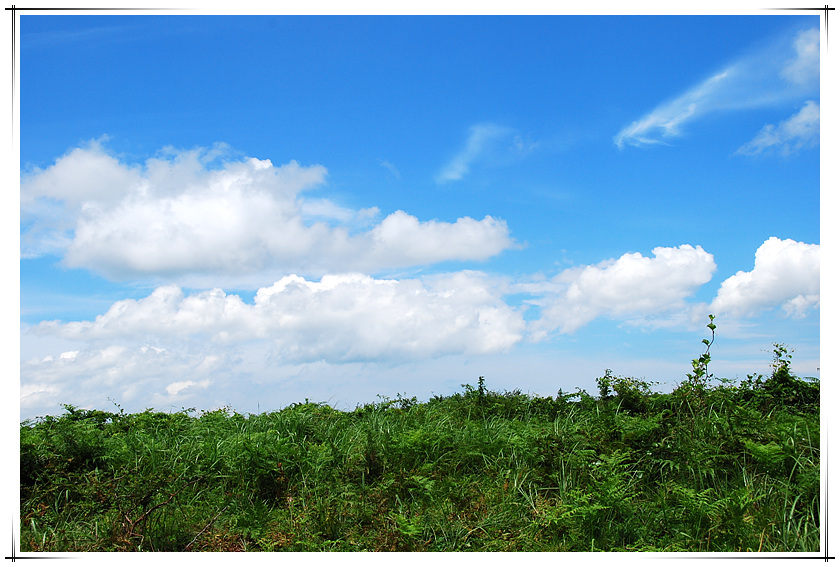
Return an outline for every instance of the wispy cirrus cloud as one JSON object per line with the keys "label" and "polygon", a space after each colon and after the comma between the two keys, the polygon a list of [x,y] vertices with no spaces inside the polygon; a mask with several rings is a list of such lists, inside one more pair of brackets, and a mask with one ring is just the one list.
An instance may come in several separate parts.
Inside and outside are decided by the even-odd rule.
{"label": "wispy cirrus cloud", "polygon": [[814,147],[819,144],[820,134],[820,106],[818,102],[808,100],[803,107],[794,115],[776,125],[768,124],[749,142],[738,149],[736,153],[746,155],[756,155],[766,152],[777,151],[783,155],[795,153],[801,149]]}
{"label": "wispy cirrus cloud", "polygon": [[819,94],[819,28],[811,28],[785,36],[773,43],[744,56],[675,98],[659,105],[651,112],[622,129],[613,139],[619,148],[629,145],[639,147],[666,143],[684,133],[685,126],[712,113],[755,108],[805,99]]}
{"label": "wispy cirrus cloud", "polygon": [[468,137],[462,150],[451,159],[435,176],[435,182],[439,184],[460,180],[470,173],[474,164],[482,162],[494,165],[511,161],[527,154],[537,147],[538,143],[525,140],[515,129],[491,123],[483,123],[474,125],[470,128]]}
{"label": "wispy cirrus cloud", "polygon": [[395,178],[400,179],[401,175],[398,169],[394,164],[387,160],[380,160],[379,163],[382,167],[388,170]]}

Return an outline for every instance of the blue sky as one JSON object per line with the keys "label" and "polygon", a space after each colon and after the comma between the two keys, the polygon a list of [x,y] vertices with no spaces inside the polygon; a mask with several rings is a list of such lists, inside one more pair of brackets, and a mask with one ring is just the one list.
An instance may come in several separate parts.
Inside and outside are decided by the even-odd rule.
{"label": "blue sky", "polygon": [[61,403],[109,409],[115,401],[127,410],[231,407],[243,413],[276,409],[307,398],[345,409],[383,396],[449,394],[485,375],[489,387],[552,395],[580,387],[591,392],[604,369],[661,382],[667,390],[683,379],[701,350],[709,312],[719,325],[709,370],[719,377],[742,379],[749,373],[767,373],[774,341],[794,348],[793,369],[801,375],[820,376],[820,41],[820,15],[772,13],[752,16],[326,17],[154,15],[22,15],[20,19],[20,418],[59,413]]}

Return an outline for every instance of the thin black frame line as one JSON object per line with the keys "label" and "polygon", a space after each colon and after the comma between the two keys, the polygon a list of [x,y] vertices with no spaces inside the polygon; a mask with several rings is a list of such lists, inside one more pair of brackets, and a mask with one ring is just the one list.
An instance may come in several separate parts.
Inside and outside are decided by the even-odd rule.
{"label": "thin black frame line", "polygon": [[[828,559],[833,557],[829,557],[828,546],[829,539],[828,534],[828,515],[827,511],[828,501],[828,481],[829,477],[827,469],[828,462],[827,458],[821,452],[820,457],[820,462],[821,468],[824,473],[825,487],[822,495],[824,498],[824,502],[821,502],[820,510],[821,514],[819,519],[820,521],[820,531],[824,541],[825,561],[828,562]],[[826,437],[826,453],[828,453],[828,440]]]}
{"label": "thin black frame line", "polygon": [[705,555],[701,557],[683,557],[671,555],[659,559],[676,560],[798,560],[822,560],[826,562],[830,559],[837,559],[833,556],[825,556],[821,555],[815,556],[804,556],[804,557],[789,555],[791,556],[768,556],[760,554],[751,554],[743,557],[729,555],[717,557],[709,555]]}
{"label": "thin black frame line", "polygon": [[[14,98],[16,83],[16,16],[17,12],[26,11],[172,11],[183,10],[183,8],[171,7],[163,8],[147,7],[141,8],[119,7],[110,8],[108,7],[86,8],[80,7],[64,7],[60,8],[38,7],[21,8],[17,7],[13,5],[4,9],[12,12],[12,122],[11,120],[13,134],[14,132],[14,125],[15,111]],[[12,554],[3,558],[14,562],[17,560],[29,560],[34,559],[38,560],[61,559],[74,559],[73,557],[51,556],[21,556],[16,554],[16,541],[14,527],[12,529]]]}
{"label": "thin black frame line", "polygon": [[75,557],[57,556],[24,556],[16,555],[15,544],[16,540],[15,536],[14,527],[13,525],[12,532],[12,554],[9,556],[5,556],[4,559],[14,562],[17,560],[25,560],[34,559],[38,560],[49,559],[75,559]]}
{"label": "thin black frame line", "polygon": [[11,97],[12,103],[11,107],[12,113],[12,119],[10,123],[12,124],[12,133],[14,138],[15,101],[16,74],[16,9],[14,4],[11,8],[12,14],[12,89]]}
{"label": "thin black frame line", "polygon": [[824,12],[825,20],[826,47],[828,47],[828,11],[833,11],[836,9],[834,7],[830,7],[826,4],[824,7],[818,8],[794,7],[784,8],[786,7],[774,8],[764,8],[764,10],[787,11],[815,11]]}
{"label": "thin black frame line", "polygon": [[[102,7],[94,8],[71,7],[57,8],[39,7],[17,8],[14,4],[4,10],[12,12],[12,114],[12,124],[14,124],[14,99],[16,72],[16,12],[21,11],[158,11],[162,10],[171,11],[184,10],[180,8],[156,8],[152,7],[140,8],[121,7],[113,8]],[[836,559],[835,555],[830,557],[826,548],[826,554],[818,556],[799,557],[781,556],[770,556],[720,557],[718,559],[821,559],[827,562],[830,559]],[[784,8],[765,8],[765,10],[784,11],[817,11],[824,12],[825,18],[826,42],[828,38],[828,12],[836,9],[825,4],[823,8],[806,8],[802,7]],[[15,550],[14,527],[12,533],[12,555],[4,558],[13,562],[17,559],[73,559],[70,557],[34,556],[17,556]],[[698,557],[684,557],[681,559],[701,559]],[[824,518],[822,523],[825,528],[827,518]],[[827,484],[825,493],[827,501]]]}
{"label": "thin black frame line", "polygon": [[165,8],[147,7],[140,8],[124,7],[93,7],[89,8],[73,7],[52,8],[46,7],[15,8],[14,5],[10,8],[8,7],[4,10],[21,11],[147,11],[170,10],[183,10],[183,8],[175,8],[169,7]]}
{"label": "thin black frame line", "polygon": [[[828,13],[836,9],[826,4],[820,8],[796,7],[788,7],[764,8],[764,10],[777,11],[814,11],[823,12],[825,18],[824,22],[826,37],[826,50],[828,47]],[[827,511],[821,505],[821,510],[823,513],[820,523],[820,530],[824,536],[825,546],[825,552],[823,556],[815,557],[809,557],[806,559],[823,559],[827,563],[829,559],[835,559],[835,556],[830,556],[828,552],[827,521]],[[828,503],[828,477],[826,472],[825,477],[826,481],[824,494],[826,507]],[[821,458],[821,464],[825,470],[827,466],[827,462]]]}
{"label": "thin black frame line", "polygon": [[11,7],[5,7],[5,11],[12,11],[12,118],[11,122],[14,135],[15,111],[14,97],[16,84],[16,13],[24,11],[176,11],[185,10],[185,8],[173,7],[138,7],[134,8],[130,7],[63,7],[59,8],[43,7],[30,7],[20,8],[13,4]]}

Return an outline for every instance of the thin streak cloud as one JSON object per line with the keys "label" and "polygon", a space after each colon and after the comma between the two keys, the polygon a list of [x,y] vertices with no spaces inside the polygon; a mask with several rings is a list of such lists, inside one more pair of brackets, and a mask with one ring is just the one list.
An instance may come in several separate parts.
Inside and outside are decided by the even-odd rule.
{"label": "thin streak cloud", "polygon": [[775,150],[786,156],[797,152],[802,149],[814,147],[819,144],[820,132],[820,104],[814,101],[809,101],[795,114],[777,125],[767,124],[751,141],[740,148],[737,153],[745,155],[756,155]]}
{"label": "thin streak cloud", "polygon": [[639,147],[668,143],[683,134],[687,125],[712,113],[740,110],[776,105],[819,94],[819,31],[817,27],[801,31],[793,36],[788,36],[762,49],[749,53],[675,98],[661,104],[651,112],[622,129],[614,138],[614,142],[620,149],[627,145]]}
{"label": "thin streak cloud", "polygon": [[472,165],[481,155],[492,142],[511,132],[509,129],[493,124],[480,124],[472,127],[465,146],[438,174],[435,179],[438,184],[460,180],[469,173]]}
{"label": "thin streak cloud", "polygon": [[474,165],[481,163],[495,166],[509,163],[529,153],[538,147],[539,143],[524,139],[514,129],[491,123],[483,123],[472,126],[464,148],[444,166],[435,177],[435,183],[440,184],[461,180],[471,172]]}

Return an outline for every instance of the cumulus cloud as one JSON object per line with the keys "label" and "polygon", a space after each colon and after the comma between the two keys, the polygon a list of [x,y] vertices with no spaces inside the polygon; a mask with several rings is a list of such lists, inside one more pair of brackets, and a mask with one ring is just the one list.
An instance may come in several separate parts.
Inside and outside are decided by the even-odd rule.
{"label": "cumulus cloud", "polygon": [[[28,341],[60,342],[55,354],[21,362],[21,408],[30,412],[66,401],[101,408],[107,396],[143,407],[160,407],[200,398],[206,408],[210,396],[222,406],[240,384],[276,384],[296,380],[297,373],[321,364],[338,372],[339,366],[375,363],[376,368],[406,362],[429,361],[451,355],[469,357],[506,353],[524,340],[541,341],[556,333],[571,334],[598,317],[610,317],[636,326],[696,328],[709,312],[738,319],[752,317],[767,309],[779,309],[788,316],[801,318],[819,307],[819,246],[771,237],[756,252],[755,268],[726,278],[712,304],[691,301],[691,295],[710,280],[716,268],[713,257],[700,246],[657,247],[650,256],[630,252],[616,259],[565,269],[551,279],[517,282],[471,270],[412,279],[381,279],[355,273],[329,274],[316,281],[292,274],[258,290],[251,302],[217,288],[187,293],[178,284],[160,286],[144,298],[118,301],[92,321],[44,321],[21,334]],[[538,317],[524,320],[529,303],[539,310]],[[516,307],[510,296],[529,296],[523,307]]]}
{"label": "cumulus cloud", "polygon": [[663,103],[646,115],[621,130],[614,138],[615,143],[620,149],[626,144],[638,147],[655,144],[664,144],[683,133],[684,126],[711,113],[763,107],[819,95],[819,28],[812,28],[784,38],[757,51],[747,54],[722,70],[705,79],[679,96]]}
{"label": "cumulus cloud", "polygon": [[358,274],[329,275],[316,282],[292,274],[257,292],[253,304],[245,304],[238,295],[229,295],[218,289],[187,295],[176,285],[161,286],[144,299],[119,301],[93,321],[67,322],[44,322],[32,328],[36,334],[53,334],[65,338],[90,341],[135,339],[152,343],[200,340],[219,345],[240,344],[255,340],[269,340],[277,356],[286,364],[324,360],[331,362],[386,359],[408,359],[457,353],[478,354],[504,351],[521,340],[524,324],[521,314],[503,301],[499,285],[480,272],[461,272],[422,280],[386,280]]}
{"label": "cumulus cloud", "polygon": [[314,281],[291,275],[257,291],[252,303],[218,289],[187,293],[177,285],[161,286],[142,299],[118,301],[93,321],[45,322],[27,329],[21,337],[29,343],[61,341],[63,354],[32,357],[20,365],[21,405],[23,413],[54,412],[58,404],[69,402],[85,407],[106,407],[109,398],[139,411],[146,407],[167,408],[200,400],[203,409],[215,403],[219,407],[239,398],[243,387],[257,393],[263,385],[301,390],[299,373],[333,368],[332,378],[323,375],[317,388],[329,390],[328,382],[355,365],[355,374],[367,375],[359,364],[382,368],[410,361],[414,364],[451,355],[470,357],[505,352],[523,339],[525,325],[521,311],[504,303],[505,282],[479,272],[468,271],[406,280],[377,279],[361,274],[333,274]]}
{"label": "cumulus cloud", "polygon": [[814,101],[808,101],[796,114],[776,125],[768,124],[757,134],[755,138],[740,148],[737,153],[747,155],[756,155],[766,151],[776,150],[783,155],[794,153],[801,149],[814,147],[819,144],[820,134],[820,104]]}
{"label": "cumulus cloud", "polygon": [[55,164],[45,170],[34,169],[26,183],[26,190],[21,192],[21,199],[31,202],[35,198],[42,197],[62,201],[72,207],[77,207],[87,201],[112,202],[118,201],[143,181],[138,167],[126,167],[114,157],[103,152],[101,141],[92,141],[86,148],[75,148],[56,160]]}
{"label": "cumulus cloud", "polygon": [[113,202],[120,199],[126,192],[140,183],[140,175],[136,168],[122,166],[117,159],[104,153],[101,149],[101,141],[92,141],[87,148],[76,148],[60,158],[47,170],[33,169],[21,179],[26,188],[20,193],[21,225],[25,228],[21,236],[21,257],[36,257],[42,254],[60,252],[67,248],[72,240],[72,233],[80,208],[85,201]]}
{"label": "cumulus cloud", "polygon": [[484,123],[471,126],[464,148],[447,163],[438,173],[435,177],[435,182],[439,184],[460,180],[470,173],[472,166],[478,162],[485,162],[495,164],[506,163],[530,152],[538,145],[533,142],[527,142],[513,129],[491,123]]}
{"label": "cumulus cloud", "polygon": [[303,166],[294,161],[278,167],[267,160],[248,158],[236,161],[220,161],[226,149],[179,151],[169,148],[140,167],[123,164],[96,144],[72,150],[47,169],[26,173],[21,185],[23,255],[28,257],[61,250],[65,266],[90,269],[113,279],[161,277],[172,280],[193,274],[241,277],[263,273],[301,273],[322,275],[329,272],[382,270],[452,260],[484,260],[514,245],[505,222],[488,216],[481,220],[464,217],[452,223],[435,220],[424,221],[398,210],[374,225],[377,208],[354,210],[304,194],[326,183],[327,170],[321,165]]}
{"label": "cumulus cloud", "polygon": [[402,211],[397,211],[386,218],[365,235],[365,247],[368,251],[367,264],[393,266],[408,265],[404,258],[412,258],[411,264],[429,264],[443,260],[455,259],[459,260],[484,259],[496,254],[500,251],[513,246],[513,241],[509,238],[506,222],[487,216],[480,221],[467,217],[458,218],[454,223],[434,221],[420,221],[415,217]]}
{"label": "cumulus cloud", "polygon": [[187,389],[197,387],[201,389],[205,389],[211,384],[210,380],[205,380],[198,382],[190,380],[179,381],[169,384],[165,389],[170,396],[176,396]]}
{"label": "cumulus cloud", "polygon": [[[208,354],[199,349],[176,351],[143,344],[112,344],[105,346],[89,345],[71,356],[47,357],[22,362],[20,372],[21,387],[20,402],[21,409],[42,408],[54,411],[59,403],[71,402],[84,407],[104,407],[109,396],[127,402],[133,402],[141,408],[185,400],[213,385],[222,370],[230,370],[237,361],[228,353]],[[190,376],[188,380],[173,380],[172,376]]]}
{"label": "cumulus cloud", "polygon": [[753,316],[764,310],[781,307],[788,316],[799,317],[820,306],[820,247],[816,244],[808,244],[790,239],[783,240],[772,236],[756,250],[754,270],[748,272],[740,271],[724,281],[710,307],[713,312],[738,316]]}
{"label": "cumulus cloud", "polygon": [[681,309],[686,305],[685,300],[710,279],[716,268],[713,257],[699,246],[682,245],[678,247],[658,247],[653,250],[653,257],[646,257],[638,253],[628,253],[615,260],[609,260],[597,264],[566,269],[535,290],[545,295],[535,303],[543,307],[542,316],[532,324],[532,338],[542,339],[550,332],[557,330],[563,333],[571,333],[600,315],[629,316]]}

